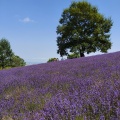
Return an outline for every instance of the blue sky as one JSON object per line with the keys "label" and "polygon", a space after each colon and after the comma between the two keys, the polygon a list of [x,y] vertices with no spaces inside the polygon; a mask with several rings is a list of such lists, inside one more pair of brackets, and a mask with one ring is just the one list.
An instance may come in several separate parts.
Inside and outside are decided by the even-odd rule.
{"label": "blue sky", "polygon": [[[34,62],[41,63],[46,62],[49,58],[54,57],[56,57],[60,59],[60,57],[57,53],[56,36],[57,38],[56,29],[57,25],[58,27],[60,17],[62,13],[65,8],[69,7],[69,6],[73,0],[0,0],[0,39],[3,38],[7,38],[11,45],[11,47],[14,53],[22,58],[27,62]],[[86,0],[90,3],[98,7],[100,13],[105,15],[105,17],[111,17],[111,18],[113,22],[113,26],[111,30],[111,42],[113,43],[112,48],[107,52],[114,52],[119,51],[120,47],[120,43],[119,39],[120,33],[120,13],[119,15],[120,7],[120,0],[114,0],[116,1],[110,0]],[[98,51],[96,54],[100,54]],[[92,53],[88,55],[94,55]],[[74,0],[77,1],[79,0]]]}

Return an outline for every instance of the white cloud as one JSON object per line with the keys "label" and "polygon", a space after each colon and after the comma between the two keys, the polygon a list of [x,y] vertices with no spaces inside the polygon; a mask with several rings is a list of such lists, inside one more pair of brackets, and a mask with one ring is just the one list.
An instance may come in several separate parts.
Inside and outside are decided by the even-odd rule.
{"label": "white cloud", "polygon": [[25,17],[25,18],[21,20],[20,18],[21,23],[22,22],[27,23],[33,22],[35,21],[29,18],[30,17]]}

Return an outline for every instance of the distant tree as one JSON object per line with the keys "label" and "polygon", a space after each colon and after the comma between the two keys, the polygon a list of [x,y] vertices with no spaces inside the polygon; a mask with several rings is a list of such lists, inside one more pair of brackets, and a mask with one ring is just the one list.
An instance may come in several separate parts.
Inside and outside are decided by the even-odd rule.
{"label": "distant tree", "polygon": [[10,44],[7,39],[2,38],[0,41],[0,67],[3,69],[6,67],[10,66],[11,62],[11,57],[12,59],[13,54]]}
{"label": "distant tree", "polygon": [[110,31],[112,24],[111,18],[105,18],[103,14],[98,13],[98,11],[97,7],[93,6],[89,3],[85,1],[81,1],[83,2],[73,2],[70,6],[70,7],[64,10],[61,17],[59,23],[61,24],[57,26],[57,31],[56,31],[58,35],[57,40],[57,44],[58,48],[57,53],[61,55],[61,56],[66,55],[68,55],[69,51],[68,50],[72,51],[75,47],[76,48],[76,52],[79,52],[79,56],[82,57],[86,56],[83,54],[85,53],[89,54],[89,53],[98,51],[103,52],[107,52],[107,50],[111,48],[110,35]]}
{"label": "distant tree", "polygon": [[73,54],[68,54],[67,59],[72,59],[80,57],[79,56],[79,54],[75,53],[71,53]]}
{"label": "distant tree", "polygon": [[51,58],[46,62],[51,62],[58,61],[58,58]]}
{"label": "distant tree", "polygon": [[12,62],[11,67],[15,67],[24,66],[26,65],[26,63],[23,59],[16,55],[13,55],[12,58]]}
{"label": "distant tree", "polygon": [[73,53],[67,55],[67,59],[71,59],[78,58],[80,57],[79,52],[77,49],[77,47],[75,47],[73,48],[69,51]]}

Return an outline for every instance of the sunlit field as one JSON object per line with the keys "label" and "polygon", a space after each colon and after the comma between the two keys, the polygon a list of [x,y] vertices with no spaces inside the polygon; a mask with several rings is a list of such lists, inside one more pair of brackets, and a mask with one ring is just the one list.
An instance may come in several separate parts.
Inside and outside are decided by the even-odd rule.
{"label": "sunlit field", "polygon": [[117,53],[112,53],[90,57],[79,58],[75,59],[54,62],[41,64],[15,68],[6,70],[0,70],[0,120],[120,120],[120,52],[115,52]]}

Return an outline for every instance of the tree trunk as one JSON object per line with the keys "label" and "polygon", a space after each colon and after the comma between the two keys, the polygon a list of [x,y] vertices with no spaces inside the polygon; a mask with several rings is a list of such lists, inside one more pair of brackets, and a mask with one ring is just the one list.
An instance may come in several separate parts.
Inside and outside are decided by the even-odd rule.
{"label": "tree trunk", "polygon": [[1,69],[4,69],[4,65],[1,65]]}
{"label": "tree trunk", "polygon": [[4,61],[2,61],[1,68],[4,69],[5,68]]}
{"label": "tree trunk", "polygon": [[80,51],[82,50],[79,49],[80,57],[85,57],[84,53]]}
{"label": "tree trunk", "polygon": [[80,57],[81,55],[81,57],[85,57],[84,53],[81,53]]}

